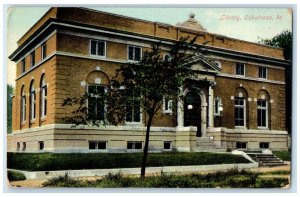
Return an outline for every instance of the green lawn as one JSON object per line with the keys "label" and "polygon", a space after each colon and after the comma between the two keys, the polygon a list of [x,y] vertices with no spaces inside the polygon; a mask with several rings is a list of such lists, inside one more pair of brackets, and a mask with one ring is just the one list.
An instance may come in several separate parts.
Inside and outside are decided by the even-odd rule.
{"label": "green lawn", "polygon": [[273,155],[274,154],[282,160],[285,161],[291,161],[291,152],[289,151],[273,151]]}
{"label": "green lawn", "polygon": [[[11,169],[16,169],[32,171],[46,171],[61,170],[84,169],[96,169],[119,168],[125,168],[140,167],[142,159],[142,153],[104,153],[82,154],[75,153],[65,154],[41,153],[8,153],[7,158],[8,158],[7,167]],[[239,163],[248,163],[250,162],[243,157],[238,155],[215,153],[151,153],[148,158],[147,167],[169,166],[198,165],[222,164]]]}
{"label": "green lawn", "polygon": [[147,177],[143,179],[137,177],[133,177],[123,176],[119,174],[114,175],[110,174],[104,178],[93,181],[86,181],[74,179],[67,176],[67,175],[54,178],[49,180],[42,185],[45,187],[88,187],[111,188],[122,188],[126,187],[143,188],[214,188],[218,187],[225,188],[279,188],[284,186],[288,184],[289,182],[288,178],[280,177],[275,177],[263,178],[257,173],[245,171],[230,170],[226,172],[220,172],[204,175],[195,174],[187,175],[162,174],[160,175]]}

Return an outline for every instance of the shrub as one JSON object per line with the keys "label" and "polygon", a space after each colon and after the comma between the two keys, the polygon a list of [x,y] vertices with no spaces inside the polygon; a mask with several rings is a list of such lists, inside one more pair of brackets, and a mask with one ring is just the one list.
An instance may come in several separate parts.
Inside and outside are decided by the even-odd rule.
{"label": "shrub", "polygon": [[289,182],[288,178],[258,178],[256,181],[256,187],[259,188],[280,188],[288,184],[289,184]]}
{"label": "shrub", "polygon": [[[7,162],[8,168],[15,169],[19,169],[31,171],[41,171],[62,170],[85,169],[95,169],[118,168],[127,168],[140,167],[142,159],[142,153],[102,153],[80,154],[74,153],[64,154],[42,153],[8,153]],[[236,155],[212,153],[155,153],[149,154],[147,166],[151,167],[166,166],[198,165],[220,164],[237,163],[250,163],[244,157]]]}
{"label": "shrub", "polygon": [[285,161],[291,161],[291,152],[289,151],[273,151],[273,155],[274,154],[282,160]]}
{"label": "shrub", "polygon": [[47,182],[43,183],[43,186],[48,187],[80,187],[85,186],[80,182],[82,181],[76,180],[74,179],[69,177],[67,173],[63,176],[55,177],[48,180]]}
{"label": "shrub", "polygon": [[8,180],[11,181],[15,181],[26,180],[26,178],[24,174],[20,172],[19,172],[8,170],[7,172]]}

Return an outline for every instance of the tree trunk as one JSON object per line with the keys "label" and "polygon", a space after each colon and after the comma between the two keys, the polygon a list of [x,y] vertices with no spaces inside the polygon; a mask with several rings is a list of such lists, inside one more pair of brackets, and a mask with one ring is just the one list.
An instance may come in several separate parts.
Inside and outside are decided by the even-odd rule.
{"label": "tree trunk", "polygon": [[154,115],[150,115],[148,119],[147,126],[146,134],[145,143],[143,154],[143,157],[141,169],[141,178],[145,178],[146,163],[147,161],[148,151],[149,141],[150,133],[150,129]]}

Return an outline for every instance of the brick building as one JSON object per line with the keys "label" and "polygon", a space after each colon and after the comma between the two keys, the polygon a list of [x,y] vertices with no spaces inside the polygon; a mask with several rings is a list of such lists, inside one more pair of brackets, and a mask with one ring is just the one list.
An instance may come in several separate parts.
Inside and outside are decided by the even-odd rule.
{"label": "brick building", "polygon": [[[166,49],[179,38],[188,36],[193,37],[198,36],[196,42],[200,46],[206,43],[207,52],[204,58],[215,64],[206,63],[197,56],[191,68],[201,71],[197,78],[193,80],[194,88],[182,90],[186,101],[166,101],[154,121],[150,137],[149,151],[223,151],[235,149],[257,150],[267,148],[274,150],[287,150],[285,90],[285,67],[291,63],[284,59],[282,49],[249,42],[207,32],[191,13],[187,21],[173,25],[153,22],[82,8],[52,8],[18,40],[18,48],[10,55],[10,59],[16,63],[17,68],[15,93],[13,97],[13,134],[8,136],[8,150],[23,152],[120,152],[141,151],[144,144],[145,126],[142,112],[126,118],[125,124],[117,127],[109,125],[105,127],[83,126],[74,127],[62,120],[70,113],[62,104],[65,98],[80,96],[86,92],[102,91],[121,64],[141,59],[143,52],[151,47],[153,43],[161,42]],[[97,118],[105,118],[105,107],[97,109]],[[195,121],[201,123],[201,137],[196,133],[199,128],[195,127]],[[177,102],[177,109],[174,113],[169,107],[173,102]]]}

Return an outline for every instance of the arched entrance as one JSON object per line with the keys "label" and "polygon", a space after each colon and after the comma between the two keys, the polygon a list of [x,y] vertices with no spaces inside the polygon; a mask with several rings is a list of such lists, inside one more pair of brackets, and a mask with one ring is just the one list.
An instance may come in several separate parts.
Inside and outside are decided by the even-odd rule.
{"label": "arched entrance", "polygon": [[199,95],[194,91],[190,91],[185,95],[184,102],[184,126],[196,126],[197,128],[197,136],[200,137],[201,137],[201,100]]}

